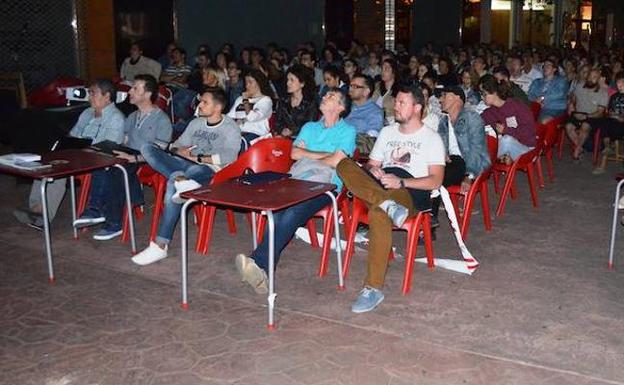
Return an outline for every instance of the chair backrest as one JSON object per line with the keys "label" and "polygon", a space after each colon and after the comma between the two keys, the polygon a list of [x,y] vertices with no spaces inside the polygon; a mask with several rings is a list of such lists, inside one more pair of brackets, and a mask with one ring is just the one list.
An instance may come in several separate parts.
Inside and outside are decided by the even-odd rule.
{"label": "chair backrest", "polygon": [[489,156],[490,156],[491,164],[493,165],[495,164],[497,160],[498,146],[498,139],[490,135],[486,135],[486,138]]}
{"label": "chair backrest", "polygon": [[557,140],[559,132],[558,132],[561,122],[562,118],[555,118],[543,124],[538,124],[536,128],[536,132],[538,137],[538,146],[543,146],[544,148],[548,148],[553,146]]}
{"label": "chair backrest", "polygon": [[292,141],[288,139],[280,138],[269,138],[257,142],[241,155],[237,160],[216,173],[212,180],[212,183],[220,183],[226,180],[242,175],[248,167],[257,173],[266,171],[283,172],[288,172],[292,163],[291,157]]}
{"label": "chair backrest", "polygon": [[255,172],[271,171],[278,172],[288,172],[292,164],[291,156],[292,146],[293,142],[289,139],[281,138],[269,138],[258,141],[254,144],[238,158],[237,162],[240,161],[244,162]]}
{"label": "chair backrest", "polygon": [[158,97],[155,103],[159,108],[169,115],[172,122],[174,122],[175,118],[173,113],[172,96],[172,91],[168,87],[160,85],[159,90]]}

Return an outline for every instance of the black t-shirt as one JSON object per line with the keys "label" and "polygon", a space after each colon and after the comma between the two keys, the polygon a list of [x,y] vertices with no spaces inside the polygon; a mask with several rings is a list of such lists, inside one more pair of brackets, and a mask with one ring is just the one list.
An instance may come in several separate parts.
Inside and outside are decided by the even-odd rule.
{"label": "black t-shirt", "polygon": [[616,92],[618,93],[613,94],[609,100],[609,104],[608,109],[610,116],[624,116],[624,93]]}

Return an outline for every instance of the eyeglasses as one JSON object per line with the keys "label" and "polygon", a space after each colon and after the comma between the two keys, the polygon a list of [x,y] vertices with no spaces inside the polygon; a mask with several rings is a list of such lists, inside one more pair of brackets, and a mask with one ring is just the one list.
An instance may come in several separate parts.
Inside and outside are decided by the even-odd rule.
{"label": "eyeglasses", "polygon": [[359,89],[363,89],[367,87],[361,85],[355,84],[350,84],[349,86],[350,88]]}

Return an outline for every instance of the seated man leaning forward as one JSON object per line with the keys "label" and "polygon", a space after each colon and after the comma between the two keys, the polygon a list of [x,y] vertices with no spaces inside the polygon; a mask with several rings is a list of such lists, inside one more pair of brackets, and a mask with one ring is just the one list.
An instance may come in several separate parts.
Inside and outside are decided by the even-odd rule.
{"label": "seated man leaning forward", "polygon": [[239,127],[233,120],[222,113],[227,104],[227,98],[225,92],[219,88],[209,88],[204,91],[199,104],[199,117],[191,121],[185,131],[171,146],[172,154],[152,144],[146,144],[141,150],[142,155],[150,166],[168,179],[164,202],[164,208],[160,222],[156,242],[151,242],[147,248],[132,258],[133,262],[140,265],[151,264],[167,257],[168,245],[171,241],[175,227],[179,218],[183,200],[179,194],[199,187],[203,184],[209,183],[216,171],[236,160],[240,147],[241,136]]}
{"label": "seated man leaning forward", "polygon": [[335,166],[346,187],[357,197],[363,200],[369,208],[369,245],[367,271],[364,286],[352,307],[352,312],[359,313],[373,310],[385,298],[381,290],[384,283],[388,262],[388,256],[392,246],[392,226],[401,226],[408,217],[430,208],[430,191],[440,187],[444,176],[445,160],[445,150],[440,135],[422,123],[422,114],[424,107],[424,99],[421,89],[414,85],[401,85],[395,101],[394,114],[396,123],[383,128],[373,148],[367,166],[369,173],[343,154],[337,153],[327,161]]}
{"label": "seated man leaning forward", "polygon": [[[291,156],[293,160],[297,161],[305,158],[313,160],[320,160],[324,167],[332,168],[335,163],[333,156],[336,152],[352,155],[355,149],[355,128],[346,123],[342,118],[348,114],[348,106],[346,96],[337,88],[328,91],[322,99],[320,106],[322,117],[319,121],[305,123],[295,141]],[[274,220],[276,231],[274,240],[275,250],[275,266],[277,266],[281,252],[291,240],[298,228],[304,225],[319,210],[331,203],[331,198],[324,194],[317,197],[274,213]],[[262,241],[249,257],[242,254],[236,255],[236,266],[242,281],[246,282],[253,287],[258,294],[265,294],[268,290],[268,280],[267,276],[269,252],[268,247],[269,238],[267,229]],[[340,191],[342,187],[342,181],[337,177],[335,170],[331,170],[331,180],[337,187],[336,191]]]}
{"label": "seated man leaning forward", "polygon": [[[145,144],[156,143],[164,145],[169,143],[172,131],[171,123],[167,115],[154,104],[158,96],[158,84],[154,76],[141,74],[136,76],[132,87],[128,93],[130,103],[137,106],[137,110],[130,114],[125,120],[124,131],[127,139],[124,145],[132,150],[139,151]],[[93,239],[103,241],[112,239],[122,234],[122,216],[125,199],[123,174],[118,168],[111,168],[107,170],[97,170],[92,173],[91,187],[87,207],[81,217],[74,222],[75,227],[85,227],[102,223],[102,228],[93,235]],[[143,201],[143,196],[137,174],[142,157],[119,151],[114,151],[117,157],[128,161],[123,166],[127,173],[128,177],[131,199],[134,205]]]}
{"label": "seated man leaning forward", "polygon": [[[114,104],[116,92],[113,83],[106,79],[98,79],[91,83],[89,90],[89,100],[90,106],[81,113],[76,123],[69,133],[69,137],[92,139],[92,143],[98,143],[106,140],[121,143],[124,138],[124,115]],[[17,220],[39,230],[43,230],[42,204],[40,191],[42,182],[35,179],[31,189],[28,208],[19,208],[13,212]],[[47,183],[47,201],[48,217],[50,221],[54,219],[65,195],[67,178],[61,178]]]}

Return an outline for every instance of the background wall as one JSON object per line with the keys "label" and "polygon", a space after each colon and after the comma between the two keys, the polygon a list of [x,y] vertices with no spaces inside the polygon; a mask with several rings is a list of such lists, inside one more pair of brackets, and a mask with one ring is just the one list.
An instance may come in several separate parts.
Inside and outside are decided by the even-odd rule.
{"label": "background wall", "polygon": [[324,39],[322,27],[324,11],[324,1],[312,0],[283,0],[261,1],[237,0],[216,0],[206,1],[179,0],[175,1],[179,39],[180,43],[185,47],[189,55],[193,55],[198,45],[202,43],[208,43],[214,54],[225,41],[233,43],[238,53],[243,46],[252,45],[264,46],[269,42],[273,41],[290,49],[296,48],[297,43],[309,40],[315,41],[319,50]]}
{"label": "background wall", "polygon": [[412,47],[419,48],[428,42],[432,42],[436,46],[442,46],[448,44],[460,44],[460,39],[459,30],[461,25],[462,5],[462,0],[429,0],[423,1],[415,2],[413,6],[413,24]]}
{"label": "background wall", "polygon": [[24,76],[25,84],[28,89],[47,83],[58,75],[76,76],[78,71],[76,48],[72,27],[73,11],[73,1],[67,0],[1,0],[0,5],[0,72],[21,71]]}

